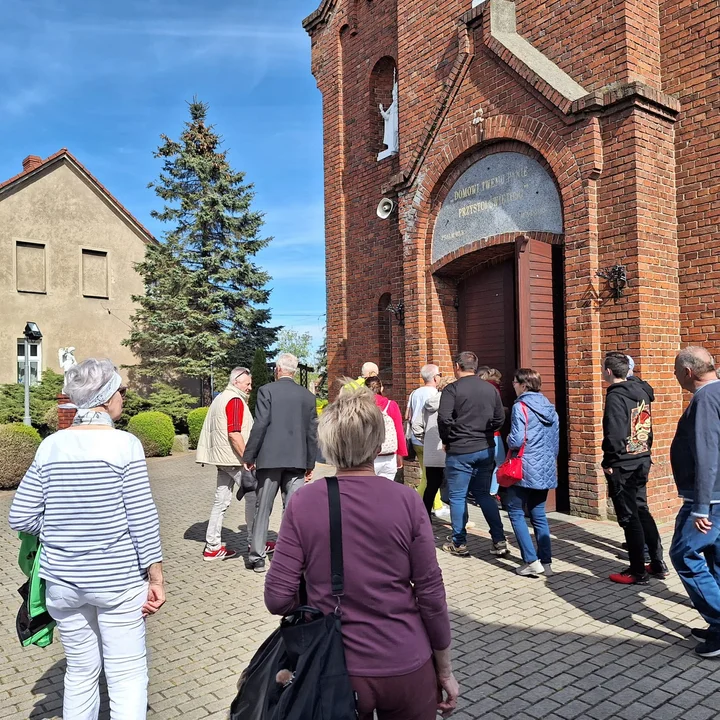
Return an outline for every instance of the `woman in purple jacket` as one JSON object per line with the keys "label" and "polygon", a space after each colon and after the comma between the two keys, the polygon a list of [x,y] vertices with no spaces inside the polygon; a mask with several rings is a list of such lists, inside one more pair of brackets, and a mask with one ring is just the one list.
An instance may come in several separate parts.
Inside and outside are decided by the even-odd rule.
{"label": "woman in purple jacket", "polygon": [[[407,486],[388,482],[375,474],[373,462],[383,442],[384,422],[370,390],[363,388],[343,392],[322,414],[317,435],[325,458],[337,468],[341,496],[345,583],[345,592],[342,602],[342,630],[348,670],[357,694],[360,720],[371,720],[375,711],[379,720],[433,720],[438,710],[447,718],[455,709],[459,690],[450,663],[451,632],[443,582],[438,564],[431,525],[419,494]],[[317,481],[298,490],[287,506],[265,587],[265,604],[272,613],[282,615],[298,607],[301,578],[305,577],[308,604],[330,614],[337,605],[331,590],[327,483]]]}

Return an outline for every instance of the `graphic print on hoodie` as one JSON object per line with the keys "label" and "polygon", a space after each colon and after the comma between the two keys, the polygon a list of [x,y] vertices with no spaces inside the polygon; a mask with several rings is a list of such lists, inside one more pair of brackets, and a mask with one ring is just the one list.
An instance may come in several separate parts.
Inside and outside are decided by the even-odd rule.
{"label": "graphic print on hoodie", "polygon": [[604,437],[602,447],[604,455],[602,465],[606,468],[613,467],[632,469],[650,457],[653,439],[651,404],[654,400],[654,391],[648,383],[635,376],[631,376],[626,381],[610,385],[607,390],[605,409],[603,420]]}

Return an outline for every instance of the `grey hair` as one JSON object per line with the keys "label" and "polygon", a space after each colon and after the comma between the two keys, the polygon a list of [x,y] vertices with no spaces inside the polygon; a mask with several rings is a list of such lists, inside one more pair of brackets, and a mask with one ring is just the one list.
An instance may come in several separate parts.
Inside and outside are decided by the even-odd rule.
{"label": "grey hair", "polygon": [[678,353],[676,360],[677,364],[681,367],[689,368],[697,378],[715,372],[715,362],[713,356],[705,348],[697,346],[689,346]]}
{"label": "grey hair", "polygon": [[252,375],[249,369],[245,367],[240,366],[233,369],[230,374],[230,383],[234,383],[238,378],[245,374]]}
{"label": "grey hair", "polygon": [[368,377],[375,376],[379,375],[379,369],[376,363],[370,362],[366,362],[362,365],[361,372],[362,377]]}
{"label": "grey hair", "polygon": [[355,468],[375,460],[385,438],[385,429],[382,415],[375,401],[373,392],[364,386],[354,389],[349,389],[350,379],[345,378],[345,387],[334,402],[327,406],[320,417],[318,428],[318,439],[324,456],[330,464],[338,468]]}
{"label": "grey hair", "polygon": [[420,372],[421,376],[426,383],[432,381],[439,372],[439,367],[434,364],[427,364],[422,367]]}
{"label": "grey hair", "polygon": [[87,402],[94,398],[98,393],[111,379],[117,371],[112,361],[108,359],[100,359],[90,358],[72,367],[65,373],[63,393],[67,395],[73,403],[79,407],[87,407]]}
{"label": "grey hair", "polygon": [[276,360],[276,367],[281,371],[285,373],[294,375],[297,370],[299,362],[297,357],[290,353],[281,353]]}

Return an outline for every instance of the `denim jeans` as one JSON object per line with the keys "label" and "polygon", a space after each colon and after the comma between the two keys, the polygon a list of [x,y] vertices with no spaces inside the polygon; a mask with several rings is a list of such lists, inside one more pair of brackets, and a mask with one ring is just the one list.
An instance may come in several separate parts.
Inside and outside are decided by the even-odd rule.
{"label": "denim jeans", "polygon": [[[545,510],[548,490],[531,489],[512,485],[507,490],[507,502],[508,512],[517,541],[520,548],[523,562],[532,563],[539,559],[543,563],[550,564],[552,560],[550,530]],[[524,504],[528,509],[537,544],[537,553],[533,544],[529,531],[524,512]]]}
{"label": "denim jeans", "polygon": [[472,494],[480,508],[489,526],[493,542],[505,541],[505,536],[497,503],[490,493],[495,451],[493,447],[473,453],[454,455],[448,454],[446,458],[446,470],[451,518],[453,543],[457,546],[466,545],[466,525],[468,520],[467,499],[468,491]]}
{"label": "denim jeans", "polygon": [[692,516],[692,503],[684,503],[677,517],[670,553],[671,560],[694,606],[715,632],[720,633],[720,504],[711,505],[710,518],[712,526],[706,534],[701,533],[695,526],[696,518]]}

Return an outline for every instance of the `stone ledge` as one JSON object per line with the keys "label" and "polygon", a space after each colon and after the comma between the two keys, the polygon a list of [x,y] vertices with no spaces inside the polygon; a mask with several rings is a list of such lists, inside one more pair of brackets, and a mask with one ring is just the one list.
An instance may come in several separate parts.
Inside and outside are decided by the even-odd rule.
{"label": "stone ledge", "polygon": [[580,114],[604,111],[610,108],[624,107],[630,104],[642,106],[666,119],[675,120],[681,109],[680,101],[676,98],[639,81],[627,83],[616,83],[598,89],[573,102],[569,112],[573,114]]}

